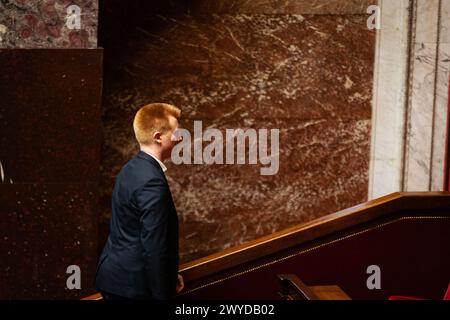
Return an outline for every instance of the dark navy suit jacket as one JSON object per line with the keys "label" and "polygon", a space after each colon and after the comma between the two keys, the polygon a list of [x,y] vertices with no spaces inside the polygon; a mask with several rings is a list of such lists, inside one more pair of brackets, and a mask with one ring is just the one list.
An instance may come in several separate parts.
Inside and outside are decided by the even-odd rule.
{"label": "dark navy suit jacket", "polygon": [[112,197],[112,214],[110,226],[110,234],[99,260],[95,283],[97,290],[125,297],[137,299],[167,299],[175,293],[177,280],[179,259],[178,252],[178,219],[171,193],[165,175],[157,161],[153,157],[141,151],[123,167],[117,177]]}

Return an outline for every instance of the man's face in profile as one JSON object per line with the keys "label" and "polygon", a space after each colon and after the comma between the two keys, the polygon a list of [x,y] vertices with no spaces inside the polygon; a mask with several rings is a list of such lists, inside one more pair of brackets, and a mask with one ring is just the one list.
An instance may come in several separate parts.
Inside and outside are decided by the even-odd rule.
{"label": "man's face in profile", "polygon": [[173,116],[169,116],[169,124],[170,122],[171,129],[167,131],[163,134],[161,136],[162,152],[163,156],[163,160],[169,158],[170,158],[173,147],[182,140],[181,138],[177,138],[174,134],[178,128],[179,127],[179,123],[177,119]]}

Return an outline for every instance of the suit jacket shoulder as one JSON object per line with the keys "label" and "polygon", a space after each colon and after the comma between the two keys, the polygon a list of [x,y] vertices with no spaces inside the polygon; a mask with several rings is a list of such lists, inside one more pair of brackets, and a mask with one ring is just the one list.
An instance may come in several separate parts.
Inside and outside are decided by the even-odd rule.
{"label": "suit jacket shoulder", "polygon": [[115,189],[113,196],[120,196],[116,193],[120,188],[122,196],[126,192],[125,194],[128,199],[133,199],[136,193],[140,190],[151,180],[159,180],[168,187],[168,184],[163,171],[157,161],[152,157],[144,152],[141,151],[123,167],[117,177]]}

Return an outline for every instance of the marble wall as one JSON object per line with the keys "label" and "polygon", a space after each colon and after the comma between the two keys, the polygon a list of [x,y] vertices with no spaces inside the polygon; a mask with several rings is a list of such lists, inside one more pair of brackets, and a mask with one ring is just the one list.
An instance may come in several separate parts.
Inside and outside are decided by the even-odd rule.
{"label": "marble wall", "polygon": [[448,108],[448,97],[450,62],[450,2],[445,0],[406,0],[396,1],[384,0],[380,2],[382,17],[382,27],[378,34],[374,87],[373,124],[369,190],[369,199],[376,198],[397,191],[444,191],[444,182],[446,143]]}
{"label": "marble wall", "polygon": [[245,13],[254,14],[343,14],[362,14],[366,13],[367,7],[372,4],[376,4],[376,0],[330,0],[326,1],[322,0],[273,0],[269,1],[265,0],[255,0],[251,1],[235,0],[220,0],[216,1],[202,0],[191,0],[184,2],[186,8],[196,14],[208,14],[212,13],[227,14]]}
{"label": "marble wall", "polygon": [[163,101],[178,105],[183,111],[182,126],[192,131],[193,120],[203,120],[203,128],[232,129],[263,128],[280,130],[279,172],[272,176],[260,176],[260,165],[176,165],[168,163],[168,178],[180,218],[181,261],[185,262],[365,201],[367,197],[371,120],[371,105],[375,39],[375,32],[367,30],[366,1],[322,1],[275,1],[271,2],[223,1],[211,6],[212,1],[170,2],[161,5],[133,2],[125,7],[118,1],[109,1],[103,12],[101,8],[99,42],[105,49],[104,111],[103,120],[105,139],[102,158],[102,216],[105,239],[110,211],[111,192],[117,172],[138,150],[132,130],[132,120],[137,109],[148,102]]}
{"label": "marble wall", "polygon": [[[33,1],[25,0],[9,0],[7,1],[0,1],[0,48],[97,48],[97,42],[98,0],[37,0]],[[68,10],[73,5],[77,6],[81,11]],[[75,24],[79,15],[79,27]]]}
{"label": "marble wall", "polygon": [[405,191],[443,191],[444,175],[445,141],[447,130],[448,94],[450,67],[450,2],[445,0],[417,0],[413,18],[414,26],[412,37],[411,56],[412,61],[409,88],[409,97],[407,113],[407,120],[408,126],[405,155],[404,184]]}

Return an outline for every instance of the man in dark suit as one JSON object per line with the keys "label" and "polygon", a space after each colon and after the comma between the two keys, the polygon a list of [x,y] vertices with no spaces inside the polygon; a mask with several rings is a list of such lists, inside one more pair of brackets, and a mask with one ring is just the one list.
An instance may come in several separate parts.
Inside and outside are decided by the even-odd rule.
{"label": "man in dark suit", "polygon": [[162,161],[170,157],[172,149],[177,142],[173,135],[178,126],[181,110],[171,105],[162,103],[154,103],[142,107],[136,114],[133,124],[136,138],[140,146],[140,152],[123,167],[117,177],[112,197],[112,213],[109,236],[98,263],[95,285],[105,299],[146,299],[165,300],[182,290],[184,286],[182,277],[178,273],[179,258],[178,253],[178,217],[164,172],[167,170]]}

